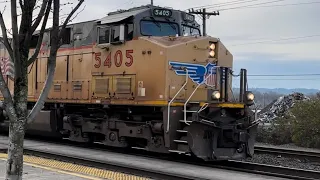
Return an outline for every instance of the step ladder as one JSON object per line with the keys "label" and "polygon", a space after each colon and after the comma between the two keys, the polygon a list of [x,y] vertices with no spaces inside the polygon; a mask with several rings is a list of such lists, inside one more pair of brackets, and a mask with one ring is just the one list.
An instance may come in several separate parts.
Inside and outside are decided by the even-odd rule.
{"label": "step ladder", "polygon": [[[179,134],[181,134],[179,139],[172,140],[178,145],[178,147],[175,151],[174,149],[170,150],[169,151],[169,152],[173,152],[181,154],[185,154],[188,155],[189,148],[187,140],[187,132],[188,132],[186,128],[182,129],[179,129],[175,131]],[[187,120],[187,113],[199,113],[204,110],[208,107],[208,103],[203,104],[200,109],[196,110],[187,110],[187,105],[194,94],[202,84],[198,84],[197,86],[190,95],[189,97],[184,104],[183,113],[183,119],[178,122],[183,123],[184,123],[184,126],[182,124],[182,127],[185,127],[189,126],[192,122],[192,120]],[[175,99],[182,90],[183,89],[184,89],[188,82],[188,69],[185,69],[186,73],[186,79],[184,84],[183,85],[171,100],[168,104],[167,122],[166,133],[169,133],[170,129],[170,108]],[[204,80],[205,81],[211,76],[207,76]],[[184,150],[179,150],[182,149]]]}

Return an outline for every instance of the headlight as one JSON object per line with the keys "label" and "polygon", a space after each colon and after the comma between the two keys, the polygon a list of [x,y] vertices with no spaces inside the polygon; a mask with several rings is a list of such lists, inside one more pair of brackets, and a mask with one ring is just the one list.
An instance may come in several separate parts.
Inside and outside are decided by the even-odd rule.
{"label": "headlight", "polygon": [[212,50],[216,49],[215,48],[215,44],[213,43],[208,47]]}
{"label": "headlight", "polygon": [[250,92],[248,92],[247,95],[247,100],[252,101],[254,100],[254,94]]}
{"label": "headlight", "polygon": [[215,54],[217,54],[215,52],[216,46],[214,42],[209,42],[209,58],[215,58]]}
{"label": "headlight", "polygon": [[210,51],[209,55],[211,56],[209,57],[214,57],[215,56],[215,52],[213,51],[214,50]]}
{"label": "headlight", "polygon": [[218,91],[214,91],[212,94],[212,99],[219,99],[220,97],[220,92]]}

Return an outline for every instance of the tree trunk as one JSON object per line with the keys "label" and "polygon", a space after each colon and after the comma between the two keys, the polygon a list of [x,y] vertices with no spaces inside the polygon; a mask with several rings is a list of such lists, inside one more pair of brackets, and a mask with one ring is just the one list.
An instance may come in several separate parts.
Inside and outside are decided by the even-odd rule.
{"label": "tree trunk", "polygon": [[10,122],[9,139],[9,145],[7,163],[6,176],[6,180],[22,180],[23,164],[23,146],[25,131],[24,132],[25,120],[27,119],[17,119],[12,122]]}
{"label": "tree trunk", "polygon": [[[16,76],[14,84],[14,107],[16,114],[17,119],[10,119],[9,128],[9,140],[8,157],[6,171],[6,180],[21,180],[23,172],[23,145],[28,113],[27,106],[28,84],[27,69],[26,62],[27,58],[22,56],[21,59],[23,59],[21,65],[22,65],[20,69],[15,69],[20,72],[21,76]],[[25,54],[24,52],[20,54]]]}

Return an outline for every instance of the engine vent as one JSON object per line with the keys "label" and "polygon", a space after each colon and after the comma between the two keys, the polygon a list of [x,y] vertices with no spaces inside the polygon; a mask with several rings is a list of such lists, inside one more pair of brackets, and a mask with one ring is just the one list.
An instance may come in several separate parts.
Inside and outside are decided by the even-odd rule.
{"label": "engine vent", "polygon": [[60,92],[61,90],[61,84],[54,84],[54,91],[56,91]]}
{"label": "engine vent", "polygon": [[76,91],[81,91],[82,89],[82,84],[74,84],[73,86],[73,90]]}
{"label": "engine vent", "polygon": [[131,80],[132,82],[131,78],[117,78],[116,83],[116,93],[119,94],[130,94],[132,89],[131,84]]}
{"label": "engine vent", "polygon": [[95,79],[95,93],[98,94],[107,94],[109,90],[109,79],[107,78],[105,79]]}

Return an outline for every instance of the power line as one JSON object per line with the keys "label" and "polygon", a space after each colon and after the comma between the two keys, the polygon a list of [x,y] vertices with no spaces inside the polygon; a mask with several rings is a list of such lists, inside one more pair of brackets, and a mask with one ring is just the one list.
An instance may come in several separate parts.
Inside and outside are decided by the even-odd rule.
{"label": "power line", "polygon": [[319,37],[320,35],[320,34],[315,34],[317,35],[300,36],[288,38],[284,38],[269,40],[260,41],[248,43],[244,43],[238,44],[228,45],[231,46],[239,46],[243,45],[258,44],[273,42],[283,41],[290,40],[302,39],[314,37]]}
{"label": "power line", "polygon": [[247,5],[235,7],[223,9],[218,10],[220,11],[224,11],[227,10],[236,9],[250,7],[258,5],[268,4],[273,3],[284,1],[286,0],[273,0],[275,1],[271,1],[259,3]]}
{"label": "power line", "polygon": [[237,4],[248,3],[248,2],[261,1],[259,0],[234,0],[236,1],[232,1],[221,3],[213,4],[198,6],[190,8],[188,9],[193,9],[191,8],[196,9],[207,8],[217,6],[225,6]]}
{"label": "power line", "polygon": [[[186,10],[193,9],[198,9],[205,8],[209,9],[214,8],[225,6],[230,6],[240,4],[246,4],[246,3],[259,1],[261,0],[236,0],[238,1],[233,1],[222,3],[206,5],[194,7],[193,7]],[[253,6],[257,5],[273,3],[278,2],[285,1],[287,0],[275,0],[273,1],[263,2],[255,4],[247,5],[244,6]],[[245,7],[243,6],[238,6],[241,7]]]}
{"label": "power line", "polygon": [[265,81],[263,82],[270,81],[308,81],[306,80],[311,81],[320,81],[320,78],[310,78],[306,79],[247,79],[248,82],[253,81]]}
{"label": "power line", "polygon": [[[243,7],[235,8],[233,9],[238,9],[253,8],[262,8],[277,7],[292,6],[303,5],[318,4],[320,3],[319,1],[316,1],[314,2],[297,3],[293,3],[285,4],[276,5],[260,6],[251,6]],[[227,10],[233,10],[229,8],[230,9],[224,9]],[[218,11],[222,11],[224,10],[220,10]]]}
{"label": "power line", "polygon": [[320,74],[252,74],[250,75],[246,75],[249,76],[264,76],[268,77],[273,76],[283,76],[281,77],[286,76],[320,76]]}

